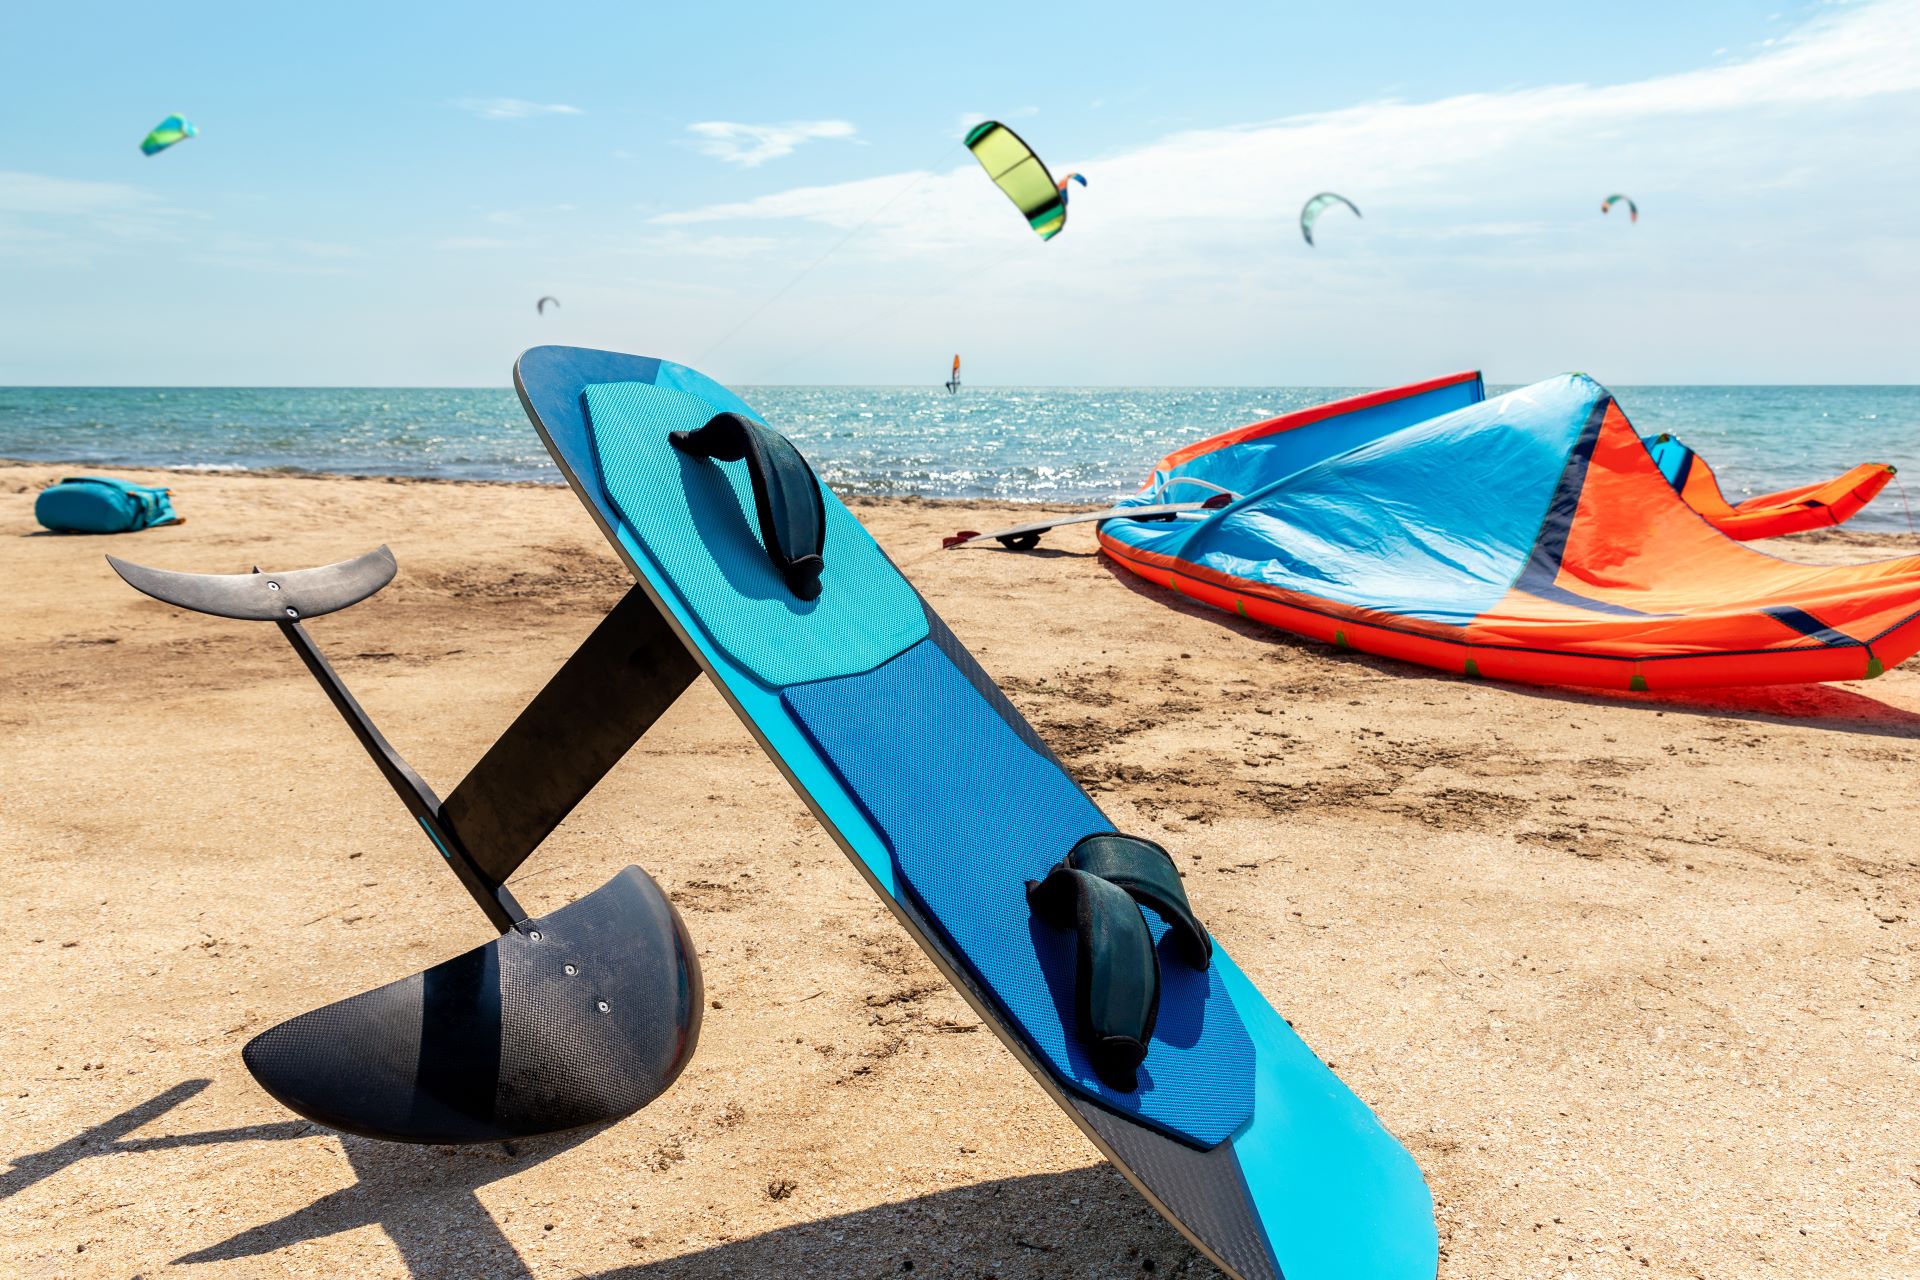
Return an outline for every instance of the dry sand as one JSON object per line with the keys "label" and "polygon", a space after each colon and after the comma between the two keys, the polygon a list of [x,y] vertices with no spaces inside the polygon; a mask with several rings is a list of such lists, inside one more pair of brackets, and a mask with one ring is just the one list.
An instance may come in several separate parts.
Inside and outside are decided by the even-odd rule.
{"label": "dry sand", "polygon": [[[312,630],[394,741],[444,793],[628,583],[582,509],[560,488],[174,475],[185,525],[112,540],[34,535],[31,494],[63,468],[0,467],[0,847],[10,920],[0,939],[0,1274],[32,1276],[1089,1276],[1213,1273],[1097,1155],[921,957],[710,689],[698,683],[515,880],[523,903],[548,911],[638,862],[668,889],[700,944],[710,1005],[698,1055],[674,1089],[635,1117],[588,1136],[480,1150],[402,1148],[334,1135],[289,1116],[250,1083],[239,1047],[275,1021],[425,966],[485,939],[488,929],[272,630],[187,615],[137,596],[109,574],[101,553],[206,572],[327,563],[388,541],[402,566],[391,588]],[[1117,821],[1178,851],[1197,910],[1276,1004],[1417,1157],[1435,1193],[1446,1277],[1908,1277],[1920,1275],[1920,926],[1920,670],[1896,670],[1874,683],[1676,696],[1607,697],[1485,684],[1333,651],[1175,602],[1096,559],[1089,527],[1062,532],[1039,554],[938,550],[938,535],[1027,513],[894,501],[859,509],[876,534]],[[1913,550],[1912,541],[1835,535],[1775,550],[1831,562]]]}

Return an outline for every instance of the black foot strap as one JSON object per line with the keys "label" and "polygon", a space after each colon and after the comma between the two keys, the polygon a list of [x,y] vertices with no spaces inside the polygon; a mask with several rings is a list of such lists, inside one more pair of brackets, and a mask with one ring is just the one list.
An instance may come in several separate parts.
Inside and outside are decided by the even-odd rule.
{"label": "black foot strap", "polygon": [[1076,931],[1076,1012],[1084,1042],[1097,1074],[1110,1086],[1131,1092],[1138,1087],[1137,1069],[1144,1060],[1157,1017],[1160,993],[1159,960],[1152,933],[1139,907],[1150,906],[1167,925],[1180,961],[1204,970],[1210,962],[1212,940],[1194,916],[1169,853],[1153,841],[1115,833],[1088,835],[1043,880],[1027,884],[1029,905],[1047,924]]}
{"label": "black foot strap", "polygon": [[670,432],[669,444],[690,456],[726,461],[747,461],[763,544],[791,591],[803,601],[819,597],[826,513],[817,479],[803,456],[784,436],[735,412],[720,412],[697,430]]}

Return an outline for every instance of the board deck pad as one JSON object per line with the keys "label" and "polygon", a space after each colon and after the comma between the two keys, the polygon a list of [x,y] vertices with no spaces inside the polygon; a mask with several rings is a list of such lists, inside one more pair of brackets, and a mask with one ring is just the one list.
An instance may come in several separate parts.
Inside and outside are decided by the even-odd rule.
{"label": "board deck pad", "polygon": [[604,486],[622,519],[653,552],[677,591],[688,600],[714,641],[765,684],[781,686],[868,670],[927,637],[927,624],[917,594],[886,558],[862,525],[838,502],[828,503],[823,557],[834,588],[807,602],[793,596],[760,543],[745,464],[718,464],[688,456],[667,443],[670,431],[696,431],[717,412],[710,403],[686,392],[639,383],[589,385],[584,394]]}
{"label": "board deck pad", "polygon": [[1073,1041],[1071,936],[1031,921],[1022,891],[1088,832],[1113,829],[975,662],[833,495],[823,490],[829,530],[820,600],[806,605],[785,594],[759,545],[743,464],[685,460],[663,438],[724,410],[765,421],[721,386],[671,361],[548,346],[525,353],[514,371],[522,401],[568,480],[641,584],[757,740],[903,924],[1015,1056],[1149,1200],[1218,1264],[1242,1280],[1429,1280],[1438,1266],[1431,1197],[1412,1158],[1299,1038],[1219,946],[1204,976],[1163,952],[1163,1009],[1135,1093],[1120,1093],[1098,1080]]}

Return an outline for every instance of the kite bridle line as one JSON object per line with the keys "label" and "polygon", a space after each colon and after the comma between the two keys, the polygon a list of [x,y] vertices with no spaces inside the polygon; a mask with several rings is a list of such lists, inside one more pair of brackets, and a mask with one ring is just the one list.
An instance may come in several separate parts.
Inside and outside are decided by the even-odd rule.
{"label": "kite bridle line", "polygon": [[931,163],[918,169],[912,181],[874,209],[830,247],[767,297],[744,318],[706,348],[694,359],[694,364],[704,366],[710,355],[733,338],[888,209],[916,189],[933,174],[940,160],[954,144],[948,141]]}
{"label": "kite bridle line", "polygon": [[920,291],[896,307],[871,316],[830,339],[810,347],[768,371],[770,375],[777,375],[822,351],[835,346],[907,311],[947,295],[969,280],[989,275],[1016,254],[1029,247],[1023,242],[1015,244],[983,266],[969,268],[948,280],[946,284],[929,291]]}

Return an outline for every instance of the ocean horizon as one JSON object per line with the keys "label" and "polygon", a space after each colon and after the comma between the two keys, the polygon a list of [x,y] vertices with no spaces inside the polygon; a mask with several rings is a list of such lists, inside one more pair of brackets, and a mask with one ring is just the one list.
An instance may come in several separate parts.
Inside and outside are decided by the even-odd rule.
{"label": "ocean horizon", "polygon": [[[989,499],[1017,502],[1101,502],[1134,491],[1160,456],[1206,435],[1371,388],[1350,386],[1130,387],[968,386],[955,396],[936,386],[768,386],[741,387],[742,394],[802,447],[825,482],[843,495]],[[561,480],[510,388],[169,387],[0,387],[0,458],[94,469],[149,467],[202,472],[297,472],[556,483]],[[1920,385],[1820,385],[1624,386],[1612,388],[1640,434],[1675,433],[1709,460],[1731,501],[1827,478],[1866,460],[1920,468]],[[1912,531],[1911,507],[1897,476],[1894,485],[1850,523],[1860,529]]]}

